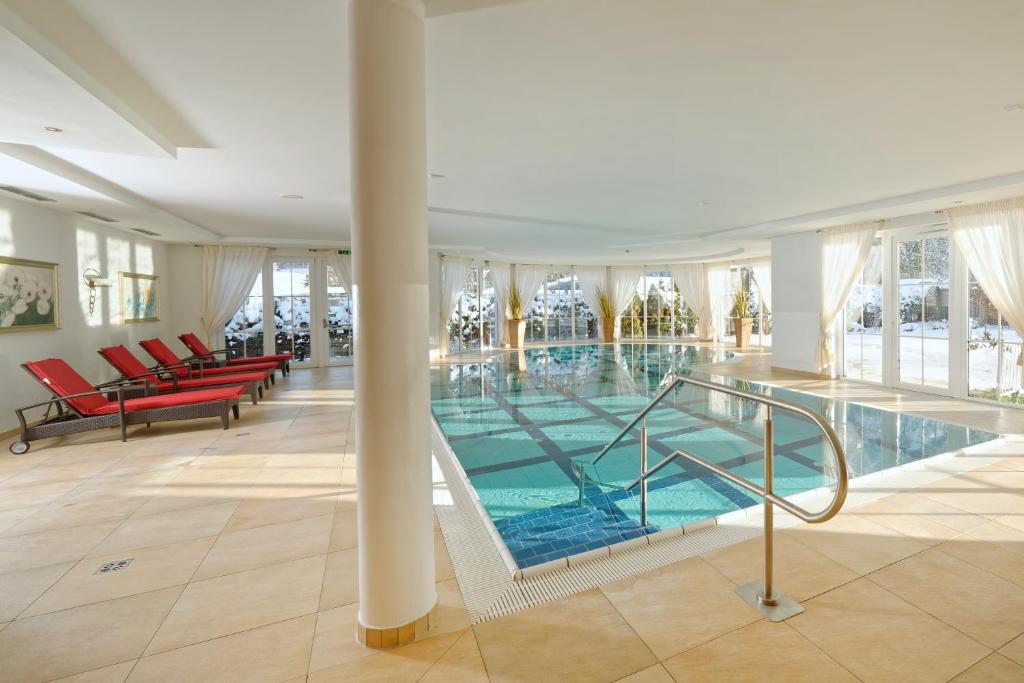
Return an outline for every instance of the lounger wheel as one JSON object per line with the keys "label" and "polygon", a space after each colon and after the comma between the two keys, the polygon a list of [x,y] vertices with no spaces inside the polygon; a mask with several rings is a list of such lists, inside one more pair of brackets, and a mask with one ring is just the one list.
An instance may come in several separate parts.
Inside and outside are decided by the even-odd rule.
{"label": "lounger wheel", "polygon": [[30,450],[30,443],[23,441],[16,441],[9,445],[10,452],[15,455],[22,455],[26,453]]}

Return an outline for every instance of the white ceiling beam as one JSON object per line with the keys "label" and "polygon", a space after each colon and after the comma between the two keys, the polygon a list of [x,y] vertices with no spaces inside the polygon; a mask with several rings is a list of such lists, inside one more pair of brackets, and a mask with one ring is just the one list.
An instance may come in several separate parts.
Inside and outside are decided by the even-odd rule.
{"label": "white ceiling beam", "polygon": [[6,29],[43,58],[139,132],[170,157],[177,158],[178,148],[164,133],[132,107],[112,89],[84,68],[64,50],[48,38],[5,1],[0,0],[0,25]]}
{"label": "white ceiling beam", "polygon": [[209,241],[219,241],[221,237],[218,233],[183,219],[158,207],[136,194],[120,186],[34,146],[10,143],[0,143],[0,153],[40,169],[144,212],[157,224],[175,231],[174,235],[161,235],[165,238],[184,241],[198,240]]}

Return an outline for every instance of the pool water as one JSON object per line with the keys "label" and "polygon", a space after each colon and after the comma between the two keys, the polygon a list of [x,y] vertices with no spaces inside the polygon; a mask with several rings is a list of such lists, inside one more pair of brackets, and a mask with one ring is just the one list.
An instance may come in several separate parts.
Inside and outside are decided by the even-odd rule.
{"label": "pool water", "polygon": [[[638,489],[621,490],[639,475],[639,428],[634,429],[587,474],[584,506],[578,506],[579,484],[573,462],[589,463],[655,395],[666,377],[688,374],[812,407],[832,423],[843,443],[853,478],[997,438],[995,434],[935,420],[720,376],[714,366],[731,358],[729,351],[688,346],[623,343],[614,345],[580,345],[527,350],[518,354],[500,353],[488,362],[451,363],[432,369],[432,407],[433,415],[518,566],[528,567],[761,503],[760,498],[685,460],[674,461],[649,480],[647,526],[641,525]],[[648,467],[680,447],[762,485],[765,406],[684,384],[648,415]],[[817,428],[805,418],[776,410],[774,417],[775,491],[787,495],[834,484],[833,458]]]}

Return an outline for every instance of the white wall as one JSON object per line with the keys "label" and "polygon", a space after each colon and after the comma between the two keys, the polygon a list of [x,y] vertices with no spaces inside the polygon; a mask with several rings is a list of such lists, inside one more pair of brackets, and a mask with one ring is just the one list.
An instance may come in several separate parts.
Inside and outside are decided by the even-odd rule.
{"label": "white wall", "polygon": [[[170,245],[168,249],[168,258],[169,272],[168,276],[169,290],[175,294],[170,301],[169,324],[173,339],[185,332],[192,332],[203,338],[200,309],[202,302],[202,249],[191,245]],[[224,343],[219,343],[210,348],[222,348]],[[176,345],[171,347],[180,350]]]}
{"label": "white wall", "polygon": [[[19,366],[24,362],[52,357],[63,358],[93,384],[114,379],[119,375],[96,353],[101,346],[125,344],[149,364],[150,360],[137,344],[138,340],[158,336],[167,338],[169,334],[168,317],[170,313],[166,246],[127,232],[103,227],[84,219],[24,202],[0,198],[0,256],[59,263],[60,267],[60,308],[61,328],[57,330],[0,333],[0,432],[18,426],[14,408],[50,398],[49,394]],[[160,277],[157,288],[160,304],[160,322],[121,324],[117,280],[120,271],[154,274]],[[113,287],[98,289],[95,314],[89,315],[88,308],[89,289],[83,284],[82,273],[89,266],[115,281]]]}
{"label": "white wall", "polygon": [[818,373],[817,358],[820,323],[822,248],[822,235],[815,232],[806,232],[772,239],[772,288],[773,318],[772,363],[774,367]]}

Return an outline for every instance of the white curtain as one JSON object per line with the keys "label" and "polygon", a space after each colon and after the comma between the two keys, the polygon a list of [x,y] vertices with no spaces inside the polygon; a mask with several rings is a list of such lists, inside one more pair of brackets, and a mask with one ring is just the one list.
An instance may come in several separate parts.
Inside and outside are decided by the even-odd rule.
{"label": "white curtain", "polygon": [[508,317],[509,293],[511,282],[511,269],[508,263],[488,262],[488,267],[494,287],[494,292],[496,308],[496,329],[491,334],[493,346],[501,346]]}
{"label": "white curtain", "polygon": [[877,223],[872,221],[831,229],[825,232],[822,247],[822,301],[820,319],[819,350],[819,373],[832,374],[835,369],[834,340],[833,329],[836,318],[843,310],[849,296],[861,275],[868,258],[878,227]]}
{"label": "white curtain", "polygon": [[333,268],[346,291],[350,296],[353,296],[353,284],[351,255],[343,255],[336,252],[324,252],[318,254],[326,264]]}
{"label": "white curtain", "polygon": [[730,266],[726,264],[708,264],[705,269],[706,275],[708,298],[709,317],[710,322],[706,338],[702,333],[702,339],[707,339],[718,341],[724,336],[726,328],[725,319],[727,313],[725,299],[728,293]]}
{"label": "white curtain", "polygon": [[546,281],[549,269],[546,265],[521,265],[517,264],[515,268],[515,282],[520,293],[523,307],[522,315],[525,317],[532,307],[534,298],[538,291]]}
{"label": "white curtain", "polygon": [[698,319],[698,333],[701,340],[710,340],[712,336],[712,322],[710,314],[710,305],[704,264],[697,263],[670,266],[673,280],[685,305],[691,309]]}
{"label": "white curtain", "polygon": [[1024,197],[954,208],[946,211],[954,241],[982,289],[1002,316],[1018,334],[1024,336]]}
{"label": "white curtain", "polygon": [[218,342],[223,340],[224,328],[235,314],[250,291],[269,253],[269,249],[260,247],[203,246],[203,291],[201,312],[201,323],[208,345],[219,347]]}
{"label": "white curtain", "polygon": [[441,279],[439,333],[439,356],[447,356],[448,346],[448,322],[457,306],[458,298],[464,287],[471,264],[471,260],[441,255]]}
{"label": "white curtain", "polygon": [[643,269],[635,268],[612,268],[611,299],[612,307],[616,317],[616,330],[615,337],[619,336],[621,314],[628,308],[637,292],[638,287],[644,275]]}
{"label": "white curtain", "polygon": [[603,329],[604,323],[599,298],[603,295],[607,297],[605,290],[607,286],[607,277],[606,268],[602,267],[595,268],[585,267],[577,267],[576,273],[581,295],[585,303],[593,313],[598,322],[599,328]]}
{"label": "white curtain", "polygon": [[759,294],[759,298],[763,305],[762,309],[766,308],[771,311],[771,298],[772,294],[771,283],[771,264],[770,260],[753,262],[750,267]]}

